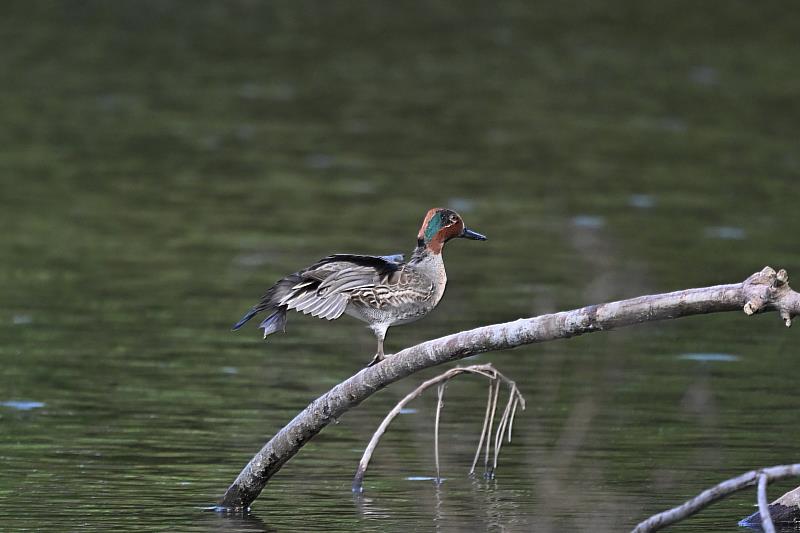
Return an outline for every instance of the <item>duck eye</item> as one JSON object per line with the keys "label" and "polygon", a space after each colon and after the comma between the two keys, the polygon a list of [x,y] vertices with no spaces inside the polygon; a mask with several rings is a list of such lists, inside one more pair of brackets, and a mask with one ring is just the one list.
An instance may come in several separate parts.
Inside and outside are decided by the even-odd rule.
{"label": "duck eye", "polygon": [[458,221],[458,217],[456,215],[452,214],[451,214],[449,218],[449,219],[451,223],[455,223]]}

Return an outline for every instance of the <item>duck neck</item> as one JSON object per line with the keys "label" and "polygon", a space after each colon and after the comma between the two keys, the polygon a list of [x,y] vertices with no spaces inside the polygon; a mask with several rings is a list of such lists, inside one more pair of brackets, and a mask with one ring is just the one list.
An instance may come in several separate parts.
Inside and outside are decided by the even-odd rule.
{"label": "duck neck", "polygon": [[415,270],[425,275],[433,282],[434,292],[434,301],[438,302],[444,291],[447,280],[446,272],[441,252],[437,253],[431,250],[423,244],[415,249],[409,262]]}
{"label": "duck neck", "polygon": [[443,265],[443,260],[441,252],[437,252],[431,249],[422,242],[420,241],[411,256],[409,263],[418,264],[430,264]]}
{"label": "duck neck", "polygon": [[435,254],[427,247],[421,238],[418,242],[417,246],[412,253],[409,263],[419,263],[427,261],[434,255],[441,255],[439,254]]}

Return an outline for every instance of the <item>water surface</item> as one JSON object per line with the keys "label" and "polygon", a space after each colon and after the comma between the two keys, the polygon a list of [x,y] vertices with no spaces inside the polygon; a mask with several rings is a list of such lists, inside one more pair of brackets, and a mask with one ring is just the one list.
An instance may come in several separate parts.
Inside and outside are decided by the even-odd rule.
{"label": "water surface", "polygon": [[[374,338],[361,324],[347,318],[333,324],[291,315],[286,334],[262,341],[254,326],[232,334],[229,328],[274,279],[332,252],[409,253],[422,215],[432,205],[450,205],[490,241],[453,241],[446,251],[450,288],[438,309],[423,321],[390,330],[387,351],[466,328],[642,294],[739,281],[768,263],[800,276],[800,255],[792,237],[797,218],[798,136],[796,23],[782,4],[729,2],[646,4],[579,2],[551,5],[462,3],[193,2],[43,2],[7,2],[1,18],[0,155],[0,519],[3,530],[114,531],[395,531],[619,531],[743,470],[798,461],[796,333],[774,316],[715,315],[645,326],[479,356],[516,380],[528,401],[493,480],[467,477],[484,412],[485,382],[460,376],[448,389],[443,416],[442,485],[432,483],[434,393],[420,399],[396,421],[374,456],[362,497],[353,498],[349,483],[362,450],[385,413],[436,368],[385,389],[320,434],[272,480],[246,519],[231,519],[206,512],[262,443],[313,399],[358,370],[373,355]],[[734,531],[738,520],[752,511],[754,493],[744,493],[712,507],[674,531]],[[771,489],[775,496],[794,485],[789,481]]]}

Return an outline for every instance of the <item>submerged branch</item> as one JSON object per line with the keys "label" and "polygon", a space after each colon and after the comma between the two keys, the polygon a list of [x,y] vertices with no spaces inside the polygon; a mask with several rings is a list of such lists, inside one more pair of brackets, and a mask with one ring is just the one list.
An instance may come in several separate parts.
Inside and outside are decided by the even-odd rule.
{"label": "submerged branch", "polygon": [[313,437],[329,424],[379,390],[420,370],[487,351],[508,349],[527,344],[549,341],[646,322],[677,318],[691,315],[742,310],[749,315],[760,312],[777,311],[788,327],[794,315],[800,314],[800,295],[789,288],[787,273],[766,267],[740,283],[685,290],[589,306],[579,309],[481,327],[425,342],[403,350],[374,366],[365,368],[315,400],[284,427],[255,455],[227,490],[220,503],[220,508],[228,510],[246,510],[258,496],[270,478]]}

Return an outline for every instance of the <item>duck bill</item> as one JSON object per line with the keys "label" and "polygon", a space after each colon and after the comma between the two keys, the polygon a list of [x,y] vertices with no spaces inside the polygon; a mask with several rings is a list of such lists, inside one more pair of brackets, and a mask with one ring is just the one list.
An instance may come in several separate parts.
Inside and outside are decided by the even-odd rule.
{"label": "duck bill", "polygon": [[478,240],[483,241],[487,240],[487,237],[481,234],[469,229],[465,227],[463,231],[458,237],[474,240]]}

